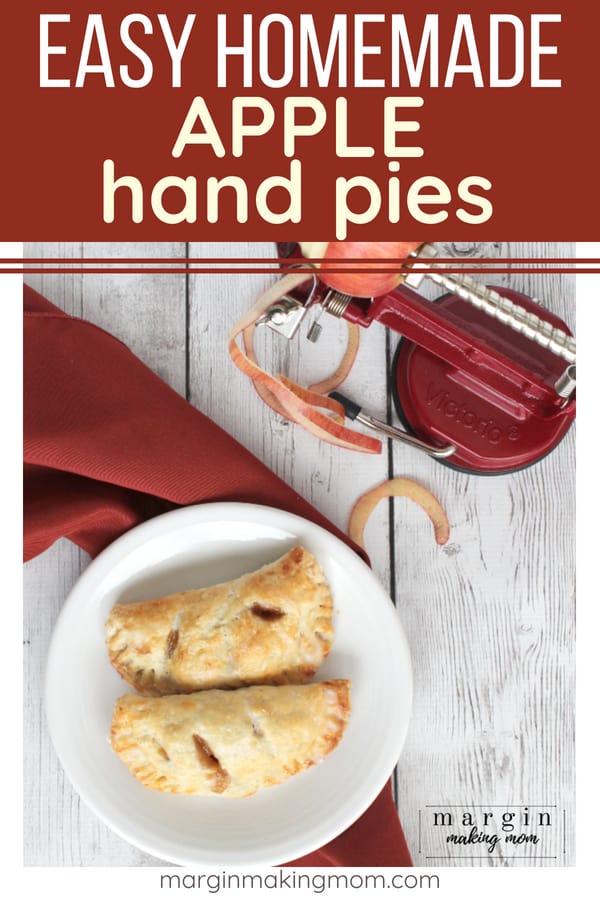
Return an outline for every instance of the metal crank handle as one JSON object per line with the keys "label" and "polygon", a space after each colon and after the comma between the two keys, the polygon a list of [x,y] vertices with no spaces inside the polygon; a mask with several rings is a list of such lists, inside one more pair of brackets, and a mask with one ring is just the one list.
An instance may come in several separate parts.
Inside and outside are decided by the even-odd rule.
{"label": "metal crank handle", "polygon": [[444,459],[450,457],[457,448],[453,445],[448,445],[444,447],[438,447],[427,443],[401,430],[387,424],[364,413],[360,406],[338,392],[331,392],[329,397],[341,403],[349,419],[354,420],[373,430],[406,444],[425,453],[435,459]]}
{"label": "metal crank handle", "polygon": [[[421,270],[411,263],[411,272],[404,281],[410,286],[417,287],[423,277],[427,277],[437,284],[521,334],[572,364],[576,359],[576,343],[573,337],[560,329],[554,327],[533,313],[527,311],[489,287],[479,283],[467,275],[458,273],[444,273],[440,268]],[[415,258],[417,261],[435,257],[437,251],[431,244],[424,244]]]}

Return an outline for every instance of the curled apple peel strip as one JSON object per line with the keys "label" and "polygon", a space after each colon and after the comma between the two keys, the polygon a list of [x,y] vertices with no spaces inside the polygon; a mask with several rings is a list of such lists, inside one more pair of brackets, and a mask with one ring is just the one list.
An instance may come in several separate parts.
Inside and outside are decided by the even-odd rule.
{"label": "curled apple peel strip", "polygon": [[[287,418],[286,411],[277,400],[275,396],[271,393],[263,383],[254,378],[252,379],[254,388],[256,392],[266,405],[270,407],[275,412],[282,417]],[[259,365],[254,346],[254,336],[256,325],[251,325],[242,332],[244,351],[248,359],[257,366]]]}
{"label": "curled apple peel strip", "polygon": [[[268,289],[250,309],[235,324],[229,336],[229,352],[233,362],[242,372],[251,378],[260,395],[268,405],[291,421],[300,425],[319,439],[343,448],[368,453],[380,453],[382,448],[381,441],[350,429],[344,426],[344,410],[342,405],[321,393],[302,388],[294,382],[282,376],[272,376],[259,366],[252,344],[252,329],[261,315],[278,300],[294,288],[313,277],[311,272],[289,273]],[[243,335],[245,352],[238,346],[237,338]],[[333,416],[327,415],[322,409],[328,410]]]}
{"label": "curled apple peel strip", "polygon": [[[335,371],[325,379],[309,386],[307,390],[312,394],[327,395],[341,385],[347,377],[355,362],[360,343],[360,329],[355,323],[346,323],[348,332],[347,345],[343,357]],[[286,412],[273,395],[262,383],[254,380],[254,386],[257,393],[268,406],[281,416],[286,417]],[[254,346],[255,325],[251,325],[242,332],[245,355],[255,364],[259,365]]]}
{"label": "curled apple peel strip", "polygon": [[390,497],[406,497],[420,506],[427,514],[434,528],[435,541],[440,545],[444,545],[449,539],[449,524],[445,511],[439,502],[431,492],[417,482],[404,478],[394,478],[376,487],[362,495],[358,500],[352,510],[349,521],[348,530],[348,535],[356,544],[364,549],[364,529],[375,507],[382,499]]}

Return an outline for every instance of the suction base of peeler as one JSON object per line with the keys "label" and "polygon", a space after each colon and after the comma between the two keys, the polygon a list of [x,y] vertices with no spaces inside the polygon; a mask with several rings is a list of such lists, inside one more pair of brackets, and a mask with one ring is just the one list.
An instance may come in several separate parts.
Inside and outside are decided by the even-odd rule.
{"label": "suction base of peeler", "polygon": [[[538,409],[530,396],[527,404],[520,404],[489,388],[484,367],[478,379],[466,374],[413,342],[401,337],[392,366],[391,383],[396,411],[405,429],[423,441],[456,445],[455,454],[439,462],[458,470],[474,474],[500,475],[520,470],[540,461],[558,445],[572,424],[575,408],[574,400],[566,399],[550,410],[541,404]],[[564,371],[565,363],[547,349],[536,344],[452,294],[448,294],[435,301],[474,337],[474,345],[485,343],[510,358],[531,369],[549,385],[554,385]],[[529,298],[508,288],[495,288],[500,293],[554,325],[570,333],[566,325],[556,316]]]}

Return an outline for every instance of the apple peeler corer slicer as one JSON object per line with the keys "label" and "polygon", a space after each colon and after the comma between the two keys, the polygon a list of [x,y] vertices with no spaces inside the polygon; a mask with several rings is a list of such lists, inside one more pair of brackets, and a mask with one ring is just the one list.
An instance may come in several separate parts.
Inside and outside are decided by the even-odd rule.
{"label": "apple peeler corer slicer", "polygon": [[[337,392],[334,397],[343,403],[347,416],[366,427],[409,444],[452,467],[477,474],[501,474],[521,469],[539,461],[558,445],[576,416],[576,341],[565,323],[537,301],[506,287],[489,288],[466,275],[430,265],[437,251],[432,244],[422,244],[406,261],[403,281],[389,293],[371,298],[355,297],[327,287],[316,275],[268,308],[261,322],[291,340],[310,307],[320,306],[306,337],[314,341],[320,336],[319,317],[323,312],[366,328],[377,322],[402,336],[393,363],[391,382],[395,407],[405,431],[367,415],[358,405]],[[436,302],[426,299],[417,290],[426,277],[446,291]],[[298,245],[279,244],[280,257],[287,256],[290,267],[302,259]]]}

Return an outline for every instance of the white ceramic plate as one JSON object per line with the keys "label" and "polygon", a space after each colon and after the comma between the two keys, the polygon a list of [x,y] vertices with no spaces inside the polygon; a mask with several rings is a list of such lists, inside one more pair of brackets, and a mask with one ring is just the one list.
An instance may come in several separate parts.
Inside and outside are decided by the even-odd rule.
{"label": "white ceramic plate", "polygon": [[[271,508],[245,504],[217,503],[184,508],[150,520],[121,537],[91,563],[70,594],[58,619],[49,653],[46,677],[47,714],[52,738],[66,772],[82,798],[110,828],[140,849],[175,864],[194,866],[275,866],[313,851],[345,830],[367,809],[383,787],[399,757],[408,726],[412,692],[412,677],[408,646],[392,604],[370,569],[340,540],[306,520]],[[104,643],[104,624],[115,601],[134,601],[226,581],[274,560],[298,543],[318,557],[332,590],[335,607],[335,637],[332,651],[314,680],[339,677],[352,679],[352,713],[341,744],[318,765],[278,785],[241,800],[161,794],[139,784],[111,748],[108,739],[114,699],[130,690],[109,663]]]}

